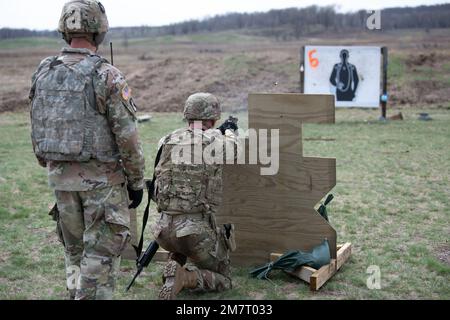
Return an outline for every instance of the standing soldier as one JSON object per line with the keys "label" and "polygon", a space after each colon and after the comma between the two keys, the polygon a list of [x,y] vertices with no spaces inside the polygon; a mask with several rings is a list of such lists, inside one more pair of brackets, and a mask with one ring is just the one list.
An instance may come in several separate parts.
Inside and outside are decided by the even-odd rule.
{"label": "standing soldier", "polygon": [[[237,128],[235,123],[228,121],[218,129],[213,129],[221,114],[220,104],[215,96],[205,93],[193,94],[187,101],[184,114],[189,126],[177,130],[162,139],[160,143],[160,157],[155,171],[156,185],[154,197],[161,215],[160,219],[153,227],[153,233],[159,245],[171,253],[169,261],[163,271],[164,284],[159,294],[159,298],[165,300],[174,299],[181,290],[186,288],[201,292],[220,291],[231,288],[229,251],[235,249],[234,240],[234,226],[226,225],[219,228],[216,225],[215,216],[221,204],[222,196],[222,174],[223,164],[206,161],[202,152],[214,143],[218,147],[214,150],[223,150],[222,156],[231,149],[235,160],[238,139],[234,132]],[[185,152],[182,157],[185,161],[180,161],[178,151],[181,147]],[[188,258],[192,263],[184,267]],[[195,151],[200,149],[200,155]]]}
{"label": "standing soldier", "polygon": [[71,299],[112,299],[122,251],[130,239],[130,217],[129,208],[137,208],[142,200],[144,184],[144,158],[136,126],[136,108],[131,97],[131,91],[121,72],[96,53],[108,30],[108,22],[103,5],[96,0],[72,0],[65,4],[59,23],[59,30],[70,47],[64,48],[59,56],[50,57],[42,61],[32,78],[32,88],[30,93],[33,148],[40,165],[48,168],[49,184],[55,191],[57,206],[54,211],[60,238],[64,246],[68,289]]}

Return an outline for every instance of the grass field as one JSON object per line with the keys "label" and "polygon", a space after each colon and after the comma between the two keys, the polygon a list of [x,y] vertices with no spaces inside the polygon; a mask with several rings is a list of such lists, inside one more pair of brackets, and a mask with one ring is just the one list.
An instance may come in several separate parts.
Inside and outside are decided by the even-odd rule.
{"label": "grass field", "polygon": [[[332,280],[317,293],[311,293],[307,285],[278,272],[273,272],[271,282],[250,279],[247,269],[233,268],[234,285],[233,290],[220,294],[192,295],[188,293],[181,295],[181,299],[450,299],[450,211],[449,207],[450,189],[450,104],[439,108],[426,109],[410,108],[402,110],[405,121],[382,123],[377,121],[379,111],[353,110],[337,110],[337,124],[328,126],[310,125],[305,126],[304,154],[337,158],[337,185],[333,192],[335,199],[329,207],[330,220],[338,232],[338,242],[352,242],[354,247],[352,258]],[[0,234],[0,299],[64,299],[66,295],[63,250],[54,233],[54,223],[47,214],[54,201],[51,190],[47,187],[46,172],[36,164],[30,143],[28,114],[24,113],[5,113],[0,115]],[[134,271],[134,263],[126,261],[122,265],[115,299],[155,299],[161,283],[161,264],[153,264],[141,276],[128,295],[124,290]],[[183,124],[179,114],[154,114],[153,123],[140,125],[147,163],[147,176],[151,176],[156,144],[160,137]],[[369,290],[366,285],[367,268],[372,265],[380,266],[381,273],[381,290]],[[429,112],[434,120],[427,122],[417,120],[419,112]],[[334,141],[319,141],[315,138]]]}
{"label": "grass field", "polygon": [[30,47],[34,48],[38,47],[39,48],[57,48],[62,45],[62,40],[55,38],[35,38],[29,37],[31,38],[26,38],[6,39],[0,40],[0,49],[17,49],[30,48]]}

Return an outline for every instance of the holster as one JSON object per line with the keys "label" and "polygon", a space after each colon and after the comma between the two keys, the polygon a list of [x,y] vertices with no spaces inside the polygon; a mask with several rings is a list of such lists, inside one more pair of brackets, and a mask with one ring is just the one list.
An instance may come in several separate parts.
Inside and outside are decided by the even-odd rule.
{"label": "holster", "polygon": [[226,245],[229,251],[232,252],[236,251],[237,245],[236,247],[235,234],[235,228],[234,224],[225,224],[221,230],[221,233],[224,239]]}
{"label": "holster", "polygon": [[50,216],[52,217],[53,221],[57,222],[59,219],[59,211],[56,203],[49,213],[49,217]]}
{"label": "holster", "polygon": [[55,231],[61,243],[65,246],[65,244],[61,227],[60,222],[60,213],[56,203],[54,206],[49,213],[49,214],[56,223],[56,229]]}
{"label": "holster", "polygon": [[213,230],[216,230],[218,237],[223,239],[226,245],[227,249],[231,252],[232,252],[236,251],[235,232],[235,228],[234,224],[225,224],[221,226],[221,228],[217,227],[216,219],[215,215],[212,211],[209,217],[209,221],[210,225]]}

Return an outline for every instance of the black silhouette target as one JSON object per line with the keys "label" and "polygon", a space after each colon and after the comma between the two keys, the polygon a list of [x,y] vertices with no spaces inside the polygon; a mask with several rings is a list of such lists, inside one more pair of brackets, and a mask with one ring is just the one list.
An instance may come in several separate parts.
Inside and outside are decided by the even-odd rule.
{"label": "black silhouette target", "polygon": [[356,92],[358,88],[359,80],[358,72],[356,66],[349,62],[350,55],[348,50],[345,49],[340,52],[340,63],[335,64],[331,74],[330,81],[332,85],[336,88],[336,97],[337,101],[353,101],[355,98]]}

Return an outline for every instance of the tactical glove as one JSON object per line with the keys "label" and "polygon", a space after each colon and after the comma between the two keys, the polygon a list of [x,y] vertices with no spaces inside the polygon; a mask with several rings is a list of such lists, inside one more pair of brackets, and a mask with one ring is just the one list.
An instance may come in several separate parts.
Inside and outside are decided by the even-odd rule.
{"label": "tactical glove", "polygon": [[129,206],[129,209],[135,209],[139,207],[139,206],[142,202],[143,196],[143,190],[133,190],[129,187],[127,187],[129,197],[132,202]]}
{"label": "tactical glove", "polygon": [[226,120],[224,124],[222,124],[218,129],[223,133],[221,134],[225,135],[226,130],[230,130],[234,131],[238,130],[238,127],[236,123],[229,119],[227,120]]}

